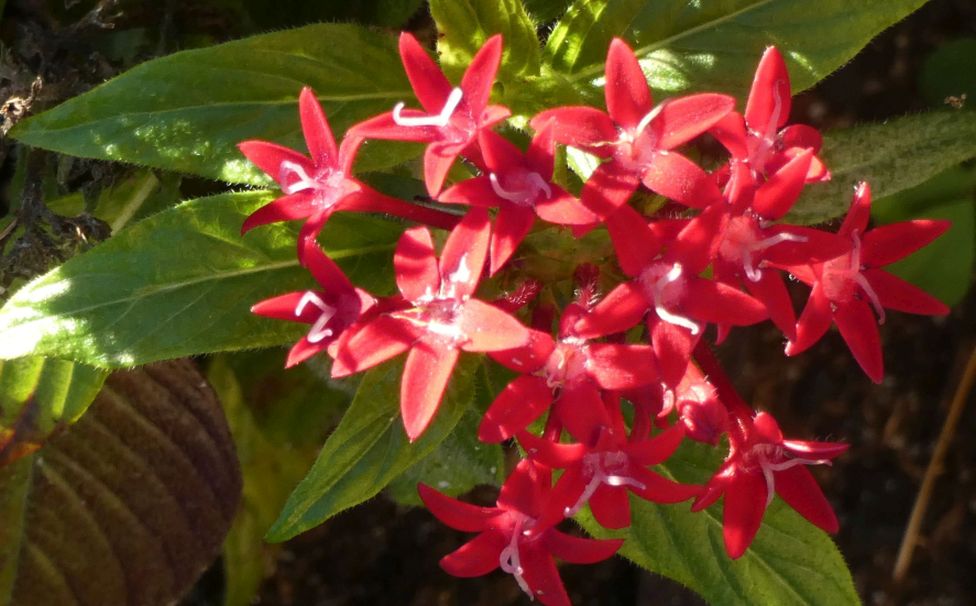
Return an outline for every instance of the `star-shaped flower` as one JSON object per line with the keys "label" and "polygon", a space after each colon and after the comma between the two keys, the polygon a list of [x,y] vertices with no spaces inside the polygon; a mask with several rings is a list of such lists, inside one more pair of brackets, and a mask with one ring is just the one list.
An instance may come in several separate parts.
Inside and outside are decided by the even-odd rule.
{"label": "star-shaped flower", "polygon": [[479,283],[488,250],[490,227],[485,209],[476,208],[471,210],[450,234],[438,262],[430,232],[422,227],[408,229],[399,240],[394,259],[397,286],[408,305],[401,309],[374,316],[348,329],[336,347],[332,376],[340,377],[364,370],[408,350],[401,386],[401,412],[408,437],[413,441],[423,433],[435,414],[460,351],[485,352],[516,348],[528,342],[529,331],[513,317],[499,308],[472,297]]}
{"label": "star-shaped flower", "polygon": [[353,176],[352,169],[357,142],[348,140],[337,146],[324,112],[311,89],[307,87],[302,89],[299,99],[299,111],[304,137],[311,157],[274,143],[257,140],[250,140],[239,143],[238,148],[248,159],[277,182],[285,195],[260,208],[247,218],[242,227],[242,234],[256,227],[274,222],[306,219],[299,242],[299,257],[304,250],[303,241],[316,236],[333,212],[338,210],[387,213],[437,227],[449,229],[457,223],[456,217],[439,211],[412,204],[386,196],[370,188]]}
{"label": "star-shaped flower", "polygon": [[417,486],[421,499],[435,517],[456,530],[479,533],[475,538],[441,560],[441,567],[450,574],[461,577],[475,577],[484,575],[498,568],[512,575],[525,593],[547,606],[571,606],[553,558],[557,557],[570,563],[585,564],[597,562],[613,556],[624,540],[599,540],[580,538],[563,533],[551,527],[539,528],[538,521],[549,491],[549,473],[537,473],[536,467],[531,461],[522,460],[503,485],[495,507],[477,507],[446,496],[423,484]]}
{"label": "star-shaped flower", "polygon": [[614,38],[607,55],[605,93],[608,114],[590,107],[576,106],[546,110],[532,119],[531,126],[538,131],[552,120],[557,142],[579,148],[605,159],[585,183],[581,195],[582,203],[601,218],[608,217],[625,203],[641,183],[655,192],[690,207],[700,208],[721,200],[721,194],[712,178],[689,159],[673,150],[703,133],[734,108],[734,98],[725,95],[709,93],[672,98],[654,107],[646,78],[634,53],[622,39]]}
{"label": "star-shaped flower", "polygon": [[408,33],[402,33],[399,42],[400,55],[408,78],[424,111],[404,109],[405,103],[398,103],[393,110],[355,125],[348,133],[348,137],[420,142],[428,143],[424,157],[424,171],[426,187],[430,195],[435,197],[439,194],[446,176],[455,159],[464,152],[478,158],[477,137],[480,132],[507,118],[511,114],[506,107],[488,104],[492,86],[501,60],[502,40],[500,34],[489,38],[473,58],[458,87],[453,87],[440,69],[414,37]]}

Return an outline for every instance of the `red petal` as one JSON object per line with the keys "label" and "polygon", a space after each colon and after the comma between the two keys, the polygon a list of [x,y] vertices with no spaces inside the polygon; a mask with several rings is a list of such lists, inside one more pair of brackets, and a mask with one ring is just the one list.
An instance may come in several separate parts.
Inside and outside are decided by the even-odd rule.
{"label": "red petal", "polygon": [[[578,468],[580,462],[587,452],[586,447],[580,443],[573,443],[569,444],[556,442],[536,436],[526,431],[521,431],[518,435],[518,440],[530,458],[554,469],[568,469],[567,473],[571,472],[573,468]],[[583,486],[581,482],[579,490],[581,493]],[[572,501],[566,505],[573,505]]]}
{"label": "red petal", "polygon": [[331,373],[333,378],[347,376],[370,368],[404,352],[416,341],[417,335],[412,325],[400,319],[387,315],[380,315],[365,323],[352,326],[344,333],[339,342]]}
{"label": "red petal", "polygon": [[756,192],[752,205],[753,209],[760,217],[770,220],[778,220],[787,213],[796,201],[804,187],[809,165],[813,156],[812,150],[807,150],[795,157],[771,176]]}
{"label": "red petal", "polygon": [[822,285],[818,281],[811,292],[806,305],[796,325],[796,339],[789,342],[786,347],[785,352],[787,356],[797,355],[810,347],[820,339],[828,330],[832,322],[832,316],[830,308],[830,302],[824,294]]}
{"label": "red petal", "polygon": [[510,383],[499,393],[486,412],[478,428],[478,436],[481,441],[491,443],[504,441],[525,428],[547,410],[553,399],[552,391],[541,377],[525,375],[518,377]]}
{"label": "red petal", "polygon": [[838,234],[845,236],[849,236],[854,230],[863,235],[867,227],[870,218],[871,192],[869,184],[862,181],[857,184],[852,202],[851,207],[840,228]]}
{"label": "red petal", "polygon": [[554,169],[555,152],[554,126],[550,123],[545,123],[542,127],[535,135],[530,142],[526,154],[526,159],[531,168],[540,174],[544,179],[548,179],[552,177]]}
{"label": "red petal", "polygon": [[747,158],[749,154],[747,144],[747,134],[746,127],[743,116],[737,112],[733,111],[727,114],[710,128],[709,132],[729,151],[733,158],[739,159],[743,159]]}
{"label": "red petal", "polygon": [[421,341],[409,351],[404,369],[400,395],[402,420],[408,437],[412,443],[424,432],[437,410],[459,354],[456,348],[443,346],[439,343]]}
{"label": "red petal", "polygon": [[431,114],[438,114],[442,109],[453,87],[436,64],[430,57],[425,50],[411,34],[405,32],[400,34],[399,43],[399,51],[404,68],[416,96],[427,112]]}
{"label": "red petal", "polygon": [[759,529],[766,509],[767,487],[764,477],[760,474],[737,471],[731,482],[727,486],[724,497],[723,518],[723,533],[726,549],[731,559],[738,559],[750,545]]}
{"label": "red petal", "polygon": [[863,234],[861,260],[862,264],[869,266],[880,267],[897,261],[926,246],[944,233],[951,225],[950,221],[940,220],[919,219],[880,226]]}
{"label": "red petal", "polygon": [[832,459],[846,452],[849,448],[848,444],[836,442],[809,441],[799,440],[781,440],[783,446],[791,454],[795,457],[811,459]]}
{"label": "red petal", "polygon": [[702,488],[696,485],[685,485],[665,478],[655,473],[638,466],[632,466],[631,473],[634,478],[644,485],[644,489],[630,488],[635,494],[646,500],[657,503],[673,504],[694,498],[701,494]]}
{"label": "red petal", "polygon": [[879,300],[883,307],[903,312],[924,315],[947,315],[950,310],[948,306],[923,290],[885,271],[878,269],[866,269],[863,274],[877,295]]}
{"label": "red petal", "polygon": [[580,199],[583,205],[594,214],[602,218],[610,217],[618,210],[623,207],[639,185],[639,180],[636,173],[623,169],[616,162],[610,161],[599,165],[583,186]]}
{"label": "red petal", "polygon": [[493,189],[487,176],[483,176],[463,180],[441,192],[437,198],[439,202],[451,204],[462,204],[481,207],[496,207],[510,202],[498,196]]}
{"label": "red petal", "polygon": [[590,498],[588,503],[595,519],[603,527],[609,529],[618,529],[630,527],[631,520],[628,490],[623,486],[618,487],[606,485],[600,485]]}
{"label": "red petal", "polygon": [[527,329],[529,334],[527,344],[520,347],[492,352],[489,354],[492,359],[510,369],[520,373],[531,373],[541,369],[545,365],[555,346],[555,342],[549,334],[533,329]]}
{"label": "red petal", "polygon": [[302,256],[303,263],[309,270],[318,283],[327,288],[330,293],[336,294],[354,292],[354,287],[339,267],[322,250],[314,240],[307,240],[304,245],[304,250]]}
{"label": "red petal", "polygon": [[587,209],[578,199],[554,184],[548,184],[553,193],[551,198],[536,201],[535,209],[538,216],[546,222],[562,225],[585,226],[599,222],[599,217]]}
{"label": "red petal", "polygon": [[[482,130],[479,134],[479,144],[486,167],[491,172],[506,173],[512,170],[524,167],[524,157],[520,149],[500,135],[491,130]],[[543,174],[543,179],[547,176]]]}
{"label": "red petal", "polygon": [[[436,141],[440,136],[440,129],[433,126],[402,126],[395,123],[392,112],[386,112],[356,124],[347,131],[345,140],[353,140],[365,138],[413,142],[427,142]],[[421,111],[405,109],[401,115],[405,117],[423,117],[428,115]],[[439,113],[439,108],[433,113]]]}
{"label": "red petal", "polygon": [[651,339],[663,383],[670,387],[676,387],[683,377],[690,361],[692,352],[700,336],[691,335],[688,329],[658,319],[653,313],[648,320],[651,330]]}
{"label": "red petal", "polygon": [[305,290],[285,294],[260,301],[252,306],[250,311],[256,315],[286,321],[311,323],[315,320],[320,312],[312,306],[307,306],[304,313],[300,316],[296,316],[294,312],[299,302],[305,294]]}
{"label": "red petal", "polygon": [[242,235],[256,227],[276,222],[289,221],[308,218],[319,211],[319,206],[315,200],[315,196],[305,192],[301,192],[280,197],[263,206],[247,217],[242,225],[241,231]]}
{"label": "red petal", "polygon": [[763,231],[763,237],[769,237],[783,233],[802,237],[804,241],[785,241],[774,245],[761,252],[761,258],[771,263],[782,266],[805,265],[835,258],[846,253],[851,250],[851,241],[838,235],[813,228],[790,225],[775,225]]}
{"label": "red petal", "polygon": [[460,312],[460,323],[461,331],[469,341],[461,345],[465,351],[476,352],[483,352],[509,350],[526,345],[530,337],[530,331],[514,317],[492,305],[476,299],[470,299],[463,304],[463,308]]}
{"label": "red petal", "polygon": [[723,323],[739,326],[755,324],[767,318],[768,313],[764,305],[752,297],[729,285],[695,277],[688,280],[687,293],[682,300],[682,307],[685,313],[693,319],[716,323]]}
{"label": "red petal", "polygon": [[763,135],[770,131],[774,132],[784,125],[788,119],[791,107],[791,96],[789,76],[783,58],[775,47],[768,47],[763,55],[756,72],[745,109],[745,119],[751,129]]}
{"label": "red petal", "polygon": [[550,534],[549,530],[564,520],[566,510],[572,508],[577,504],[585,489],[586,483],[582,477],[580,465],[571,463],[567,467],[566,471],[560,476],[553,488],[546,496],[542,515],[537,519],[536,523],[530,531],[530,535],[534,536]]}
{"label": "red petal", "polygon": [[441,567],[449,574],[459,577],[466,578],[478,577],[489,573],[499,567],[501,551],[507,546],[507,540],[499,532],[487,531],[480,534],[453,552],[443,557],[440,562]]}
{"label": "red petal", "polygon": [[416,302],[428,295],[436,295],[440,288],[441,281],[433,243],[429,230],[423,227],[415,227],[405,231],[399,239],[394,256],[394,265],[396,282],[400,291],[406,299],[412,302]]}
{"label": "red petal", "polygon": [[466,503],[445,495],[422,483],[417,486],[419,495],[427,509],[441,522],[453,529],[466,532],[479,532],[485,530],[488,521],[500,513],[497,508],[489,507],[481,507]]}
{"label": "red petal", "polygon": [[461,86],[464,94],[463,98],[470,110],[472,115],[477,116],[487,105],[498,68],[500,63],[502,51],[502,37],[499,33],[487,40],[472,59],[462,79]]}
{"label": "red petal", "polygon": [[622,206],[607,219],[606,224],[612,240],[618,261],[625,274],[631,277],[636,277],[650,264],[652,260],[660,251],[660,244],[642,216],[635,210],[628,206]]}
{"label": "red petal", "polygon": [[361,191],[348,195],[341,201],[340,210],[351,211],[384,213],[399,217],[429,226],[444,229],[451,229],[456,226],[460,219],[458,216],[445,212],[411,203],[381,194],[370,188],[363,186]]}
{"label": "red petal", "polygon": [[652,99],[647,80],[631,48],[622,39],[614,38],[610,44],[605,69],[605,93],[606,103],[610,117],[619,125],[626,129],[633,129],[652,110]]}
{"label": "red petal", "polygon": [[447,174],[460,153],[464,145],[454,144],[445,144],[436,142],[431,144],[425,149],[424,158],[424,172],[425,184],[429,194],[436,199],[442,188]]}
{"label": "red petal", "polygon": [[527,208],[521,208],[510,205],[506,205],[501,207],[496,215],[495,226],[492,236],[490,250],[490,270],[489,275],[495,275],[509,259],[531,229],[535,220],[535,213]]}
{"label": "red petal", "polygon": [[561,144],[587,149],[601,156],[606,157],[612,154],[612,149],[606,146],[594,147],[599,144],[616,141],[619,136],[613,122],[607,114],[591,107],[579,106],[569,106],[543,111],[531,120],[530,125],[535,131],[540,131],[551,119],[554,139]]}
{"label": "red petal", "polygon": [[543,606],[571,606],[571,603],[563,585],[552,557],[537,543],[529,543],[521,547],[521,561],[524,571],[523,576],[533,593],[533,597],[538,599]]}
{"label": "red petal", "polygon": [[452,285],[456,298],[460,300],[474,293],[479,283],[488,251],[490,238],[490,224],[487,212],[480,208],[472,208],[452,231],[443,248],[440,261],[441,280]]}
{"label": "red petal", "polygon": [[613,556],[623,544],[623,539],[603,540],[598,540],[572,536],[555,530],[544,535],[543,540],[550,553],[556,557],[567,562],[577,564],[590,564],[598,562]]}
{"label": "red petal", "polygon": [[838,304],[833,316],[841,334],[855,358],[867,375],[876,383],[880,383],[883,378],[883,360],[877,323],[870,307],[866,302],[855,300],[844,304]]}
{"label": "red petal", "polygon": [[629,281],[618,286],[604,297],[590,313],[579,321],[575,328],[578,336],[585,338],[594,338],[625,331],[634,326],[639,322],[650,306],[640,286],[634,281]]}
{"label": "red petal", "polygon": [[587,366],[589,373],[603,389],[614,390],[626,390],[658,381],[658,375],[652,347],[645,345],[639,345],[608,343],[593,343],[588,346],[588,356],[590,362]]}
{"label": "red petal", "polygon": [[745,280],[746,286],[750,293],[765,306],[772,322],[781,330],[788,340],[792,341],[796,339],[796,317],[791,298],[781,276],[776,270],[766,269],[762,273],[758,281]]}
{"label": "red petal", "polygon": [[609,427],[610,420],[596,386],[587,380],[579,385],[564,387],[561,391],[553,409],[569,433],[578,441],[584,444],[592,444],[602,427]]}
{"label": "red petal", "polygon": [[297,151],[274,143],[258,140],[248,140],[237,144],[238,149],[254,164],[280,184],[281,163],[288,161],[301,166],[309,174],[314,174],[315,168],[313,164],[308,158]]}
{"label": "red petal", "polygon": [[305,361],[315,355],[326,349],[334,339],[324,339],[316,343],[309,342],[304,336],[290,349],[285,364],[285,369],[290,368]]}
{"label": "red petal", "polygon": [[735,99],[727,95],[711,93],[704,93],[669,99],[662,104],[660,111],[648,127],[655,136],[656,148],[662,150],[670,150],[680,146],[708,130],[735,108]]}
{"label": "red petal", "polygon": [[689,207],[698,208],[721,202],[722,196],[713,178],[696,164],[677,152],[655,153],[652,160],[641,175],[641,180],[646,187],[659,194]]}
{"label": "red petal", "polygon": [[775,492],[788,504],[810,522],[829,533],[836,533],[839,529],[838,520],[830,504],[825,497],[809,470],[802,466],[798,466],[774,473],[774,480]]}
{"label": "red petal", "polygon": [[810,149],[815,153],[821,149],[823,140],[822,136],[818,130],[807,125],[801,124],[795,124],[785,127],[779,134],[780,143],[784,149],[797,148]]}
{"label": "red petal", "polygon": [[313,162],[319,166],[337,166],[338,160],[338,153],[334,137],[324,112],[313,91],[308,87],[304,87],[299,98],[300,119],[305,140]]}
{"label": "red petal", "polygon": [[670,457],[682,442],[685,436],[684,425],[677,423],[652,438],[633,442],[627,446],[627,453],[635,464],[646,466],[660,464]]}
{"label": "red petal", "polygon": [[[542,496],[540,480],[544,479],[539,472],[535,462],[529,459],[522,459],[506,480],[501,488],[496,502],[502,509],[513,510],[532,517],[537,517],[541,512]],[[544,488],[548,489],[549,485],[547,482]]]}
{"label": "red petal", "polygon": [[715,255],[715,250],[720,242],[719,236],[724,226],[727,217],[726,206],[716,204],[706,208],[683,227],[670,247],[669,256],[679,260],[682,264],[685,272],[696,275],[705,270]]}

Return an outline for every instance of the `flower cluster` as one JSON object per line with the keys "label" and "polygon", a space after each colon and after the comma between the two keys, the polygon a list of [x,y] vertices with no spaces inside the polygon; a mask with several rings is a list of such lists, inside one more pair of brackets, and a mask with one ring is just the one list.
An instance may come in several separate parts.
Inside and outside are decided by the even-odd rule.
{"label": "flower cluster", "polygon": [[[309,332],[290,350],[288,366],[323,351],[332,359],[332,376],[346,377],[406,352],[400,403],[403,424],[410,441],[422,435],[434,417],[461,352],[483,352],[517,374],[485,412],[477,437],[488,443],[516,440],[524,456],[502,487],[495,507],[474,507],[421,485],[420,496],[434,515],[453,528],[479,534],[441,561],[445,570],[459,576],[479,576],[501,567],[530,596],[547,605],[570,603],[552,558],[578,563],[595,562],[615,554],[622,541],[584,539],[557,531],[558,524],[587,506],[600,525],[613,530],[629,526],[631,496],[657,503],[689,502],[696,511],[723,499],[724,544],[732,559],[741,556],[754,538],[774,493],[824,531],[836,531],[839,522],[806,466],[828,463],[846,450],[845,444],[785,439],[771,415],[755,411],[738,396],[702,337],[711,324],[720,343],[732,328],[769,320],[785,335],[787,356],[809,349],[835,322],[855,359],[874,382],[884,374],[878,330],[887,309],[933,315],[948,313],[942,303],[882,268],[927,244],[948,228],[946,222],[917,220],[867,230],[871,195],[868,183],[857,184],[848,216],[836,233],[782,221],[807,184],[831,178],[819,156],[821,137],[811,126],[788,124],[792,94],[785,63],[775,47],[764,53],[742,114],[731,96],[709,93],[669,98],[656,105],[637,59],[624,40],[612,41],[606,63],[605,110],[580,106],[550,108],[530,120],[534,135],[524,152],[495,130],[509,115],[509,109],[488,103],[503,49],[500,35],[487,40],[455,87],[411,35],[399,38],[402,62],[422,110],[402,104],[352,127],[338,147],[315,95],[307,88],[300,95],[300,116],[310,157],[264,141],[241,142],[240,151],[277,181],[284,195],[248,217],[243,231],[271,222],[304,219],[297,254],[321,288],[283,295],[254,305],[255,314],[310,324]],[[320,247],[316,238],[332,212],[388,213],[419,224],[405,230],[393,256],[398,295],[380,298],[355,287]],[[520,275],[517,252],[525,236],[548,225],[564,226],[577,235],[605,227],[612,243],[617,268],[584,265],[574,271],[575,295],[563,306],[557,323],[550,286]],[[370,138],[424,143],[424,182],[440,209],[389,198],[354,177],[355,152]],[[659,468],[686,439],[728,448],[724,463],[704,485],[681,483]],[[553,177],[557,143],[590,153],[601,161],[575,195]],[[679,150],[708,133],[728,151],[728,161],[709,172]],[[500,272],[519,287],[515,294],[492,302],[476,297],[481,283]],[[797,319],[784,278],[787,274],[812,287],[805,307]],[[648,217],[629,201],[642,188],[671,201]],[[479,175],[448,183],[449,169],[463,160]],[[449,231],[438,256],[430,227]]]}

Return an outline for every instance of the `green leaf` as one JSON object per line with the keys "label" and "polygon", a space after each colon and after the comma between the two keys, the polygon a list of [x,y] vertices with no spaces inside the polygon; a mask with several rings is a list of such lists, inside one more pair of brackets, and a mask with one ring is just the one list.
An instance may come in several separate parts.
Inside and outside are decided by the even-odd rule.
{"label": "green leaf", "polygon": [[524,0],[523,4],[527,13],[528,13],[540,23],[546,23],[555,20],[563,15],[571,3],[571,0]]}
{"label": "green leaf", "polygon": [[[248,38],[199,50],[184,51],[146,62],[84,94],[17,125],[11,134],[25,144],[77,156],[139,164],[239,183],[267,183],[267,177],[247,162],[234,146],[245,139],[266,139],[299,149],[304,148],[298,118],[297,97],[302,87],[309,85],[319,94],[337,137],[354,123],[392,108],[395,103],[413,96],[402,69],[392,37],[347,24],[320,24]],[[356,166],[363,171],[391,166],[417,154],[419,146],[368,145]]]}
{"label": "green leaf", "polygon": [[879,223],[883,224],[920,218],[943,219],[951,221],[949,230],[929,245],[885,269],[920,287],[952,307],[961,302],[971,285],[976,245],[976,206],[973,201],[976,190],[976,169],[958,167],[943,173],[919,186],[876,201],[872,205],[872,217]]}
{"label": "green leaf", "polygon": [[458,81],[476,52],[489,37],[498,33],[504,36],[504,53],[497,80],[504,85],[515,84],[517,76],[536,75],[540,69],[540,48],[535,26],[523,7],[521,0],[430,0],[430,10],[439,31],[438,50],[443,68],[452,79]]}
{"label": "green leaf", "polygon": [[[110,239],[23,287],[0,310],[0,360],[31,354],[62,357],[100,367],[120,367],[194,354],[281,345],[295,341],[302,333],[304,325],[260,318],[250,313],[250,306],[263,298],[315,285],[308,273],[298,265],[295,254],[296,225],[273,224],[240,236],[242,219],[275,196],[271,192],[257,191],[219,195],[190,201],[131,226]],[[324,247],[358,285],[383,295],[392,287],[392,275],[388,269],[393,249],[402,229],[398,223],[361,214],[343,213],[332,217],[323,234]]]}
{"label": "green leaf", "polygon": [[957,111],[936,111],[908,116],[882,123],[857,126],[849,129],[827,133],[821,156],[833,175],[830,182],[809,185],[788,216],[793,222],[818,223],[845,214],[850,206],[854,185],[861,180],[870,182],[874,199],[878,199],[920,184],[942,171],[976,156],[976,113]]}
{"label": "green leaf", "polygon": [[275,561],[276,546],[267,545],[263,540],[290,492],[313,462],[319,447],[352,397],[328,384],[327,379],[319,377],[305,364],[286,371],[282,369],[283,351],[275,349],[215,357],[208,370],[208,377],[220,397],[234,440],[244,479],[242,502],[224,544],[223,551],[225,586],[224,606],[247,606],[252,603],[264,578],[273,571],[268,564]]}
{"label": "green leaf", "polygon": [[[693,514],[687,504],[657,505],[632,497],[632,526],[624,531],[608,531],[599,527],[587,509],[577,518],[592,535],[599,537],[626,537],[621,554],[646,569],[673,579],[694,590],[712,604],[815,605],[834,606],[860,603],[850,574],[840,553],[827,535],[809,523],[778,499],[770,505],[756,539],[741,558],[732,561],[724,551],[720,504]],[[663,468],[664,473],[683,482],[704,482],[721,464],[721,454],[718,449],[699,444],[686,443]]]}
{"label": "green leaf", "polygon": [[919,75],[919,90],[930,105],[936,107],[944,107],[947,103],[952,104],[953,100],[963,109],[972,110],[976,101],[976,70],[972,70],[972,60],[976,53],[976,38],[961,38],[943,43],[927,57]]}
{"label": "green leaf", "polygon": [[56,604],[107,604],[126,606],[176,603],[216,556],[238,503],[241,485],[238,465],[220,406],[202,375],[188,361],[174,361],[111,375],[84,417],[49,441],[36,453],[0,469],[0,606],[48,606]]}
{"label": "green leaf", "polygon": [[474,374],[477,367],[476,358],[466,357],[455,367],[450,384],[432,424],[416,442],[409,443],[399,413],[399,396],[403,363],[386,363],[366,374],[352,403],[339,425],[326,442],[311,470],[290,496],[278,519],[265,538],[271,541],[283,541],[318,525],[338,513],[376,495],[405,470],[431,453],[450,435],[471,404],[474,394]]}
{"label": "green leaf", "polygon": [[55,430],[75,422],[86,410],[100,390],[107,375],[104,371],[62,360],[26,357],[0,363],[0,466],[31,453],[42,446]]}
{"label": "green leaf", "polygon": [[853,3],[842,0],[732,0],[706,2],[681,0],[577,0],[555,28],[547,43],[545,55],[554,67],[581,83],[602,77],[607,50],[612,37],[620,37],[631,43],[653,88],[670,93],[708,90],[743,96],[750,87],[754,70],[765,47],[772,44],[778,46],[788,62],[793,91],[801,91],[813,85],[847,62],[876,35],[920,7],[926,0],[864,0]]}

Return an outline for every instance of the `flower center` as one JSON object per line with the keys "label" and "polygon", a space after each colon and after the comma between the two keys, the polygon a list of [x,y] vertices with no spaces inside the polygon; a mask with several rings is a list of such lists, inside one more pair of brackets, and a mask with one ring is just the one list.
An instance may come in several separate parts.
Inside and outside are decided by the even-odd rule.
{"label": "flower center", "polygon": [[568,384],[573,384],[587,376],[587,365],[589,360],[586,349],[586,340],[574,337],[568,337],[559,341],[547,361],[544,369],[547,385],[551,388],[560,388]]}
{"label": "flower center", "polygon": [[775,479],[774,472],[787,470],[799,465],[831,465],[831,461],[827,459],[811,459],[789,456],[782,446],[770,443],[761,443],[755,445],[743,455],[743,470],[748,471],[755,471],[758,466],[765,479],[767,490],[767,497],[766,508],[772,502],[775,492]]}
{"label": "flower center", "polygon": [[344,196],[343,185],[346,179],[343,172],[329,167],[324,167],[317,171],[314,176],[310,176],[303,165],[286,159],[280,164],[278,181],[284,193],[290,195],[302,192],[310,192],[315,196],[316,200],[322,207],[327,208],[333,205]]}
{"label": "flower center", "polygon": [[296,317],[300,317],[304,312],[307,306],[311,304],[321,312],[312,325],[306,337],[307,341],[313,344],[321,342],[324,339],[333,335],[333,331],[325,326],[330,322],[337,312],[336,308],[328,305],[314,292],[310,291],[306,291],[300,299],[295,308],[294,313]]}
{"label": "flower center", "polygon": [[652,301],[655,312],[660,319],[675,325],[688,329],[692,335],[697,335],[701,330],[700,325],[691,319],[676,313],[673,309],[680,306],[681,302],[687,291],[687,278],[683,274],[683,267],[678,261],[671,264],[662,261],[652,264],[643,270],[638,279],[648,300]]}
{"label": "flower center", "polygon": [[582,458],[582,471],[583,477],[589,476],[589,480],[580,497],[574,505],[564,509],[564,516],[569,517],[574,515],[585,505],[600,486],[605,484],[611,486],[627,486],[642,490],[646,488],[644,484],[629,475],[629,457],[625,452],[619,451],[589,452]]}
{"label": "flower center", "polygon": [[783,101],[779,93],[779,85],[782,81],[776,81],[773,85],[773,109],[770,115],[765,132],[758,132],[747,125],[750,136],[748,140],[749,153],[748,162],[755,178],[761,174],[765,175],[766,164],[772,154],[770,152],[778,145],[778,126],[783,109]]}
{"label": "flower center", "polygon": [[866,296],[878,317],[878,324],[884,324],[886,318],[884,309],[877,294],[862,272],[861,257],[861,241],[858,233],[856,229],[851,233],[852,249],[850,253],[825,262],[822,271],[822,286],[824,290],[824,295],[833,303],[847,303],[857,296],[858,288]]}
{"label": "flower center", "polygon": [[808,239],[800,234],[781,233],[764,238],[757,221],[754,217],[743,215],[731,219],[728,223],[719,246],[718,253],[721,257],[732,265],[741,266],[744,274],[751,282],[758,282],[762,277],[762,271],[758,268],[764,265],[762,261],[756,262],[755,255],[762,252],[771,247],[784,242],[804,242]]}
{"label": "flower center", "polygon": [[517,205],[525,207],[532,207],[539,199],[539,194],[543,194],[542,199],[548,199],[552,197],[551,187],[539,173],[518,168],[503,174],[500,178],[497,172],[489,173],[489,179],[492,189],[496,195]]}

